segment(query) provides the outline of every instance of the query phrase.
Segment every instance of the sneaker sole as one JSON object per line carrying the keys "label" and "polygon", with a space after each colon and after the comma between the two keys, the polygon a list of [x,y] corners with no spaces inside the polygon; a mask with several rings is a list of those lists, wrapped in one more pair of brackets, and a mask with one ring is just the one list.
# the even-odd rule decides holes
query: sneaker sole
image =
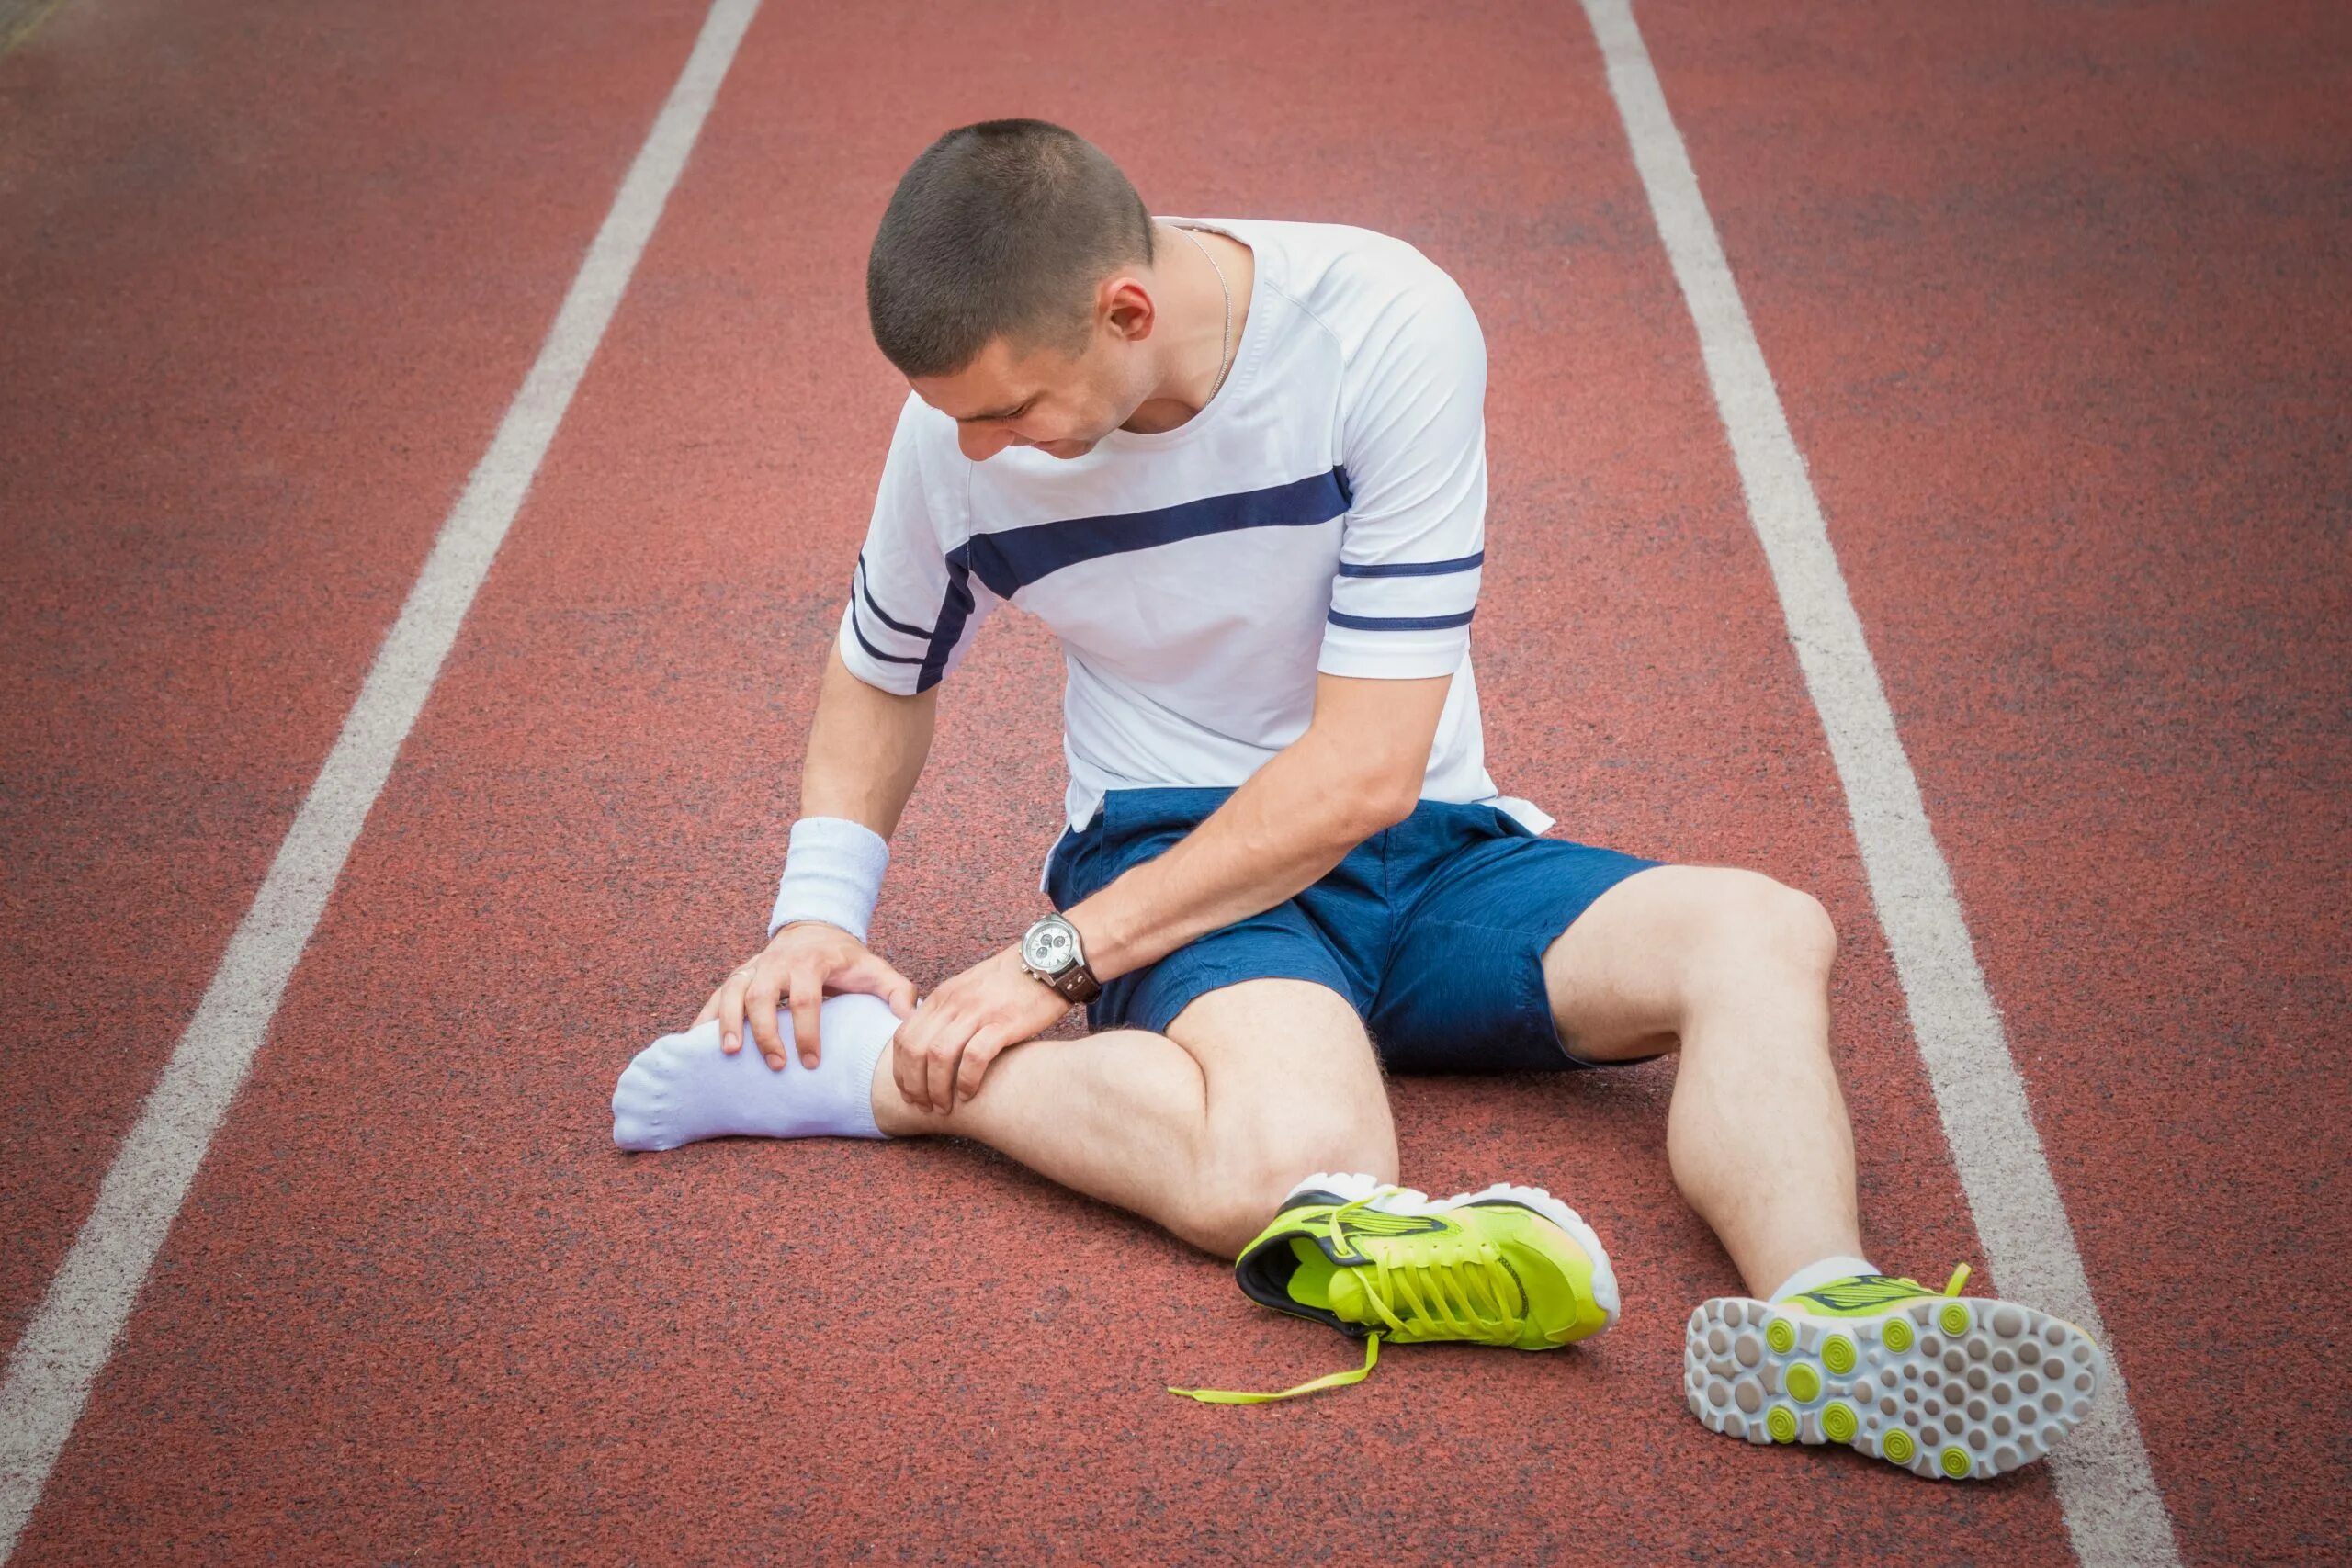
{"label": "sneaker sole", "polygon": [[[1572,1209],[1544,1189],[1499,1182],[1476,1192],[1460,1194],[1437,1202],[1417,1189],[1403,1189],[1380,1206],[1400,1213],[1432,1213],[1498,1198],[1523,1203],[1560,1226],[1591,1259],[1594,1300],[1604,1311],[1606,1321],[1596,1335],[1617,1323],[1620,1314],[1620,1292],[1609,1257],[1594,1230]],[[1380,1185],[1350,1174],[1318,1172],[1297,1184],[1294,1191],[1317,1188],[1352,1201],[1377,1190]]]}
{"label": "sneaker sole", "polygon": [[1692,1312],[1686,1329],[1686,1393],[1689,1408],[1710,1429],[1755,1443],[1839,1443],[1929,1479],[1988,1479],[2039,1459],[2087,1415],[2104,1377],[2104,1356],[2086,1333],[2063,1319],[2017,1303],[1989,1299],[1942,1298],[1870,1318],[1817,1318],[1747,1298],[1716,1298]]}

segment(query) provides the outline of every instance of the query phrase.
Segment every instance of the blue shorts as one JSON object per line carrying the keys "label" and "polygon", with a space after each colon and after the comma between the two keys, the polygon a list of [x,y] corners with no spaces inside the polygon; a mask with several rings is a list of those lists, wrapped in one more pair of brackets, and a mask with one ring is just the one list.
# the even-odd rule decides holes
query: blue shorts
{"label": "blue shorts", "polygon": [[[1088,1010],[1092,1029],[1135,1027],[1162,1032],[1193,998],[1250,978],[1285,977],[1317,982],[1347,998],[1365,1022],[1382,1063],[1392,1071],[1452,1074],[1589,1066],[1566,1053],[1554,1022],[1541,964],[1544,952],[1604,890],[1658,862],[1533,834],[1498,807],[1423,800],[1408,819],[1360,843],[1325,877],[1285,903],[1199,938],[1148,967],[1112,979]],[[1046,891],[1060,910],[1098,892],[1128,868],[1169,850],[1233,793],[1220,787],[1114,790],[1085,829],[1066,829],[1046,863]]]}

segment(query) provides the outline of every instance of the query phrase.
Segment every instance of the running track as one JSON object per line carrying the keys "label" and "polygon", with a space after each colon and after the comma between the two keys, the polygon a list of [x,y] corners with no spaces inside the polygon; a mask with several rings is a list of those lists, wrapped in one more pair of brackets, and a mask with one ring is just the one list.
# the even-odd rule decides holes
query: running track
{"label": "running track", "polygon": [[[1682,859],[1744,863],[1817,891],[1844,931],[1836,1039],[1861,1140],[1866,1226],[1891,1267],[1938,1278],[1994,1235],[1974,1214],[1678,277],[1587,16],[1574,6],[763,7],[10,1560],[2118,1561],[2097,1476],[1968,1488],[1810,1452],[1747,1450],[1680,1413],[1679,1322],[1732,1280],[1659,1155],[1669,1068],[1534,1082],[1399,1080],[1408,1179],[1434,1191],[1510,1176],[1566,1192],[1611,1242],[1632,1312],[1592,1348],[1546,1358],[1401,1351],[1344,1394],[1259,1410],[1193,1407],[1166,1383],[1271,1387],[1341,1365],[1346,1349],[1134,1222],[961,1144],[608,1147],[613,1077],[755,942],[778,861],[814,680],[902,386],[870,347],[860,295],[864,253],[891,182],[954,123],[1036,114],[1119,157],[1156,212],[1358,222],[1410,238],[1461,279],[1488,334],[1488,587],[1478,627],[1493,764],[1567,833]],[[2352,21],[2328,6],[1713,6],[1643,0],[1641,32],[1836,550],[2145,1445],[2162,1548],[2184,1562],[2337,1561],[2352,1528],[2352,1416],[2337,1365],[2352,1222],[2346,1190],[2346,765],[2352,764]],[[706,23],[692,1],[73,0],[0,62],[0,1312],[11,1345],[35,1325],[101,1184],[258,890]],[[1035,625],[998,624],[952,688],[933,762],[902,833],[880,929],[911,973],[936,979],[1004,940],[1057,821],[1051,649]]]}

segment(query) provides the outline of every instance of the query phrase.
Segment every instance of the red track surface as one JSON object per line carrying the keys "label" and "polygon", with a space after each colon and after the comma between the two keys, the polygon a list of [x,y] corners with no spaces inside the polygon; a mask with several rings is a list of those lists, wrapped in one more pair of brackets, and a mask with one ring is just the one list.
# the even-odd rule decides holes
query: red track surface
{"label": "red track surface", "polygon": [[[1347,1348],[1116,1213],[961,1145],[711,1145],[625,1159],[609,1149],[605,1099],[620,1065],[755,941],[838,599],[901,388],[864,335],[866,243],[906,162],[947,126],[1037,113],[1081,130],[1126,167],[1156,211],[1357,222],[1413,239],[1462,280],[1485,321],[1492,360],[1493,559],[1479,620],[1493,765],[1580,839],[1755,866],[1815,890],[1846,932],[1838,1025],[1875,1254],[1938,1274],[1974,1241],[1875,924],[1843,802],[1751,533],[1688,319],[1666,265],[1582,17],[1524,5],[1440,18],[1409,8],[864,9],[768,5],[367,831],[17,1559],[1194,1556],[1800,1561],[1883,1542],[1890,1556],[2021,1563],[2068,1558],[2047,1473],[1973,1488],[1929,1486],[1858,1461],[1745,1450],[1681,1412],[1681,1313],[1733,1284],[1714,1245],[1679,1207],[1659,1152],[1668,1066],[1572,1080],[1398,1080],[1407,1179],[1433,1190],[1503,1176],[1570,1193],[1619,1258],[1627,1321],[1574,1354],[1401,1351],[1368,1384],[1261,1410],[1170,1399],[1166,1382],[1268,1387],[1342,1363]],[[1838,545],[2132,1389],[2185,1557],[2321,1560],[2349,1534],[2341,1298],[2346,1019],[2348,68],[2339,17],[2286,6],[2146,14],[1973,10],[1889,25],[1876,7],[1640,9],[1690,149]],[[78,0],[0,65],[0,513],[6,661],[0,1310],[15,1336],[87,1212],[91,1195],[276,850],[427,544],[522,375],[702,12],[694,5],[273,8]],[[1001,941],[1035,907],[1035,869],[1058,817],[1051,648],[1033,626],[1006,624],[954,682],[880,930],[911,973],[937,978]]]}
{"label": "red track surface", "polygon": [[2344,200],[2352,116],[2352,18],[2340,8],[2164,6],[2053,17],[2033,6],[1928,12],[1890,31],[1882,8],[1851,3],[1730,28],[1689,6],[1645,12],[1734,265],[1815,480],[2022,1072],[2108,1326],[2122,1351],[2157,1476],[2189,1552],[2237,1562],[2351,1553],[2345,1379],[2320,1347],[2346,1343],[2331,1324],[2352,1251],[2344,1036],[2352,649],[2352,212]]}

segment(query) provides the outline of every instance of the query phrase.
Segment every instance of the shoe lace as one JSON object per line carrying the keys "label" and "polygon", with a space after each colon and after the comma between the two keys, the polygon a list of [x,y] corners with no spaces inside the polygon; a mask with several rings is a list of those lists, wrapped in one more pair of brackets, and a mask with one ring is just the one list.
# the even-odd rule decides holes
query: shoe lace
{"label": "shoe lace", "polygon": [[[1458,1234],[1432,1233],[1426,1235],[1383,1238],[1382,1247],[1368,1254],[1373,1277],[1362,1286],[1365,1302],[1393,1333],[1406,1332],[1408,1316],[1445,1327],[1449,1337],[1495,1344],[1513,1344],[1524,1325],[1523,1298],[1494,1244]],[[1336,1249],[1347,1249],[1340,1229],[1345,1216],[1382,1195],[1379,1191],[1334,1210],[1326,1221]]]}
{"label": "shoe lace", "polygon": [[1972,1266],[1964,1262],[1956,1267],[1944,1288],[1939,1292],[1932,1292],[1918,1280],[1902,1276],[1896,1282],[1911,1287],[1922,1295],[1943,1297],[1957,1297],[1973,1273]]}
{"label": "shoe lace", "polygon": [[[1373,1277],[1363,1285],[1363,1296],[1386,1327],[1371,1331],[1363,1366],[1328,1374],[1283,1391],[1265,1393],[1169,1387],[1169,1392],[1204,1403],[1238,1404],[1272,1402],[1362,1382],[1374,1370],[1384,1332],[1404,1333],[1408,1317],[1446,1325],[1452,1337],[1501,1346],[1514,1343],[1525,1321],[1523,1296],[1492,1243],[1433,1232],[1425,1236],[1384,1237],[1379,1250],[1368,1253],[1342,1229],[1348,1217],[1399,1188],[1389,1186],[1335,1208],[1325,1217],[1324,1231],[1335,1254],[1366,1257]],[[1392,1260],[1382,1253],[1418,1252],[1424,1256]]]}

